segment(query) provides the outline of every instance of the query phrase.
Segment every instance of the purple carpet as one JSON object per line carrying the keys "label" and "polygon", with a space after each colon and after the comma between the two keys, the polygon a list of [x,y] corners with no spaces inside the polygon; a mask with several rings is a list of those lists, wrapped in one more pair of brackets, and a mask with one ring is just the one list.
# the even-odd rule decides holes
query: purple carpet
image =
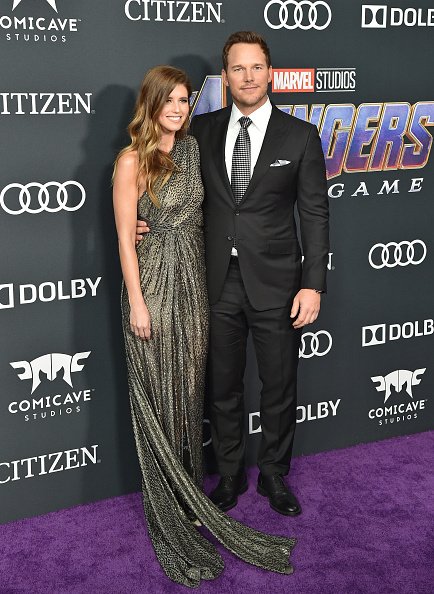
{"label": "purple carpet", "polygon": [[[221,577],[212,582],[204,582],[199,591],[204,594],[278,594],[283,593],[306,594],[432,594],[434,590],[434,431],[295,459],[289,481],[303,506],[303,514],[296,518],[286,518],[271,512],[266,499],[256,494],[255,485],[257,470],[250,470],[250,487],[231,514],[238,519],[264,531],[298,537],[298,543],[291,557],[296,571],[292,576],[274,574],[249,566],[220,548],[227,566]],[[169,582],[159,567],[144,526],[140,495],[133,494],[0,526],[0,594],[74,594],[185,593],[191,590]],[[207,491],[215,483],[213,477],[207,481]]]}

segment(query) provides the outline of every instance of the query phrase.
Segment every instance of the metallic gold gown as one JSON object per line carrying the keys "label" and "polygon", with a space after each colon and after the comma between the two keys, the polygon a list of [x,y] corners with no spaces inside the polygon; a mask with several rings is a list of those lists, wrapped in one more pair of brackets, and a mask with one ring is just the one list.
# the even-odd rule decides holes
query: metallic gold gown
{"label": "metallic gold gown", "polygon": [[143,502],[150,537],[161,566],[171,580],[195,588],[202,579],[213,579],[220,574],[224,566],[222,558],[214,546],[204,538],[186,516],[184,510],[187,506],[200,521],[223,545],[245,561],[263,568],[282,573],[293,573],[288,557],[296,540],[262,534],[236,521],[220,511],[202,492],[202,429],[204,382],[208,335],[208,305],[206,289],[201,205],[203,196],[198,147],[194,137],[189,136],[176,141],[171,153],[177,169],[158,195],[160,208],[155,207],[146,193],[139,199],[138,214],[148,221],[151,230],[137,247],[141,287],[151,318],[152,337],[148,342],[138,338],[130,331],[130,311],[126,287],[122,286],[122,312],[126,351],[132,420],[142,477]]}

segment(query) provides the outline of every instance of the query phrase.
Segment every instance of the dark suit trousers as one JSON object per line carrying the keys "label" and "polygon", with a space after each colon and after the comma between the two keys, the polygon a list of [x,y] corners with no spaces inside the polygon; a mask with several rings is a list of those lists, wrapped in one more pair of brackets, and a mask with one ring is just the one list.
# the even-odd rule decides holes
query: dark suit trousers
{"label": "dark suit trousers", "polygon": [[262,433],[258,459],[259,470],[265,475],[277,473],[287,474],[289,469],[296,422],[296,400],[298,353],[302,331],[293,329],[290,311],[294,295],[288,295],[288,304],[283,308],[261,311],[254,310],[250,304],[243,283],[237,259],[232,257],[220,299],[210,309],[210,345],[208,365],[208,400],[210,408],[212,439],[220,474],[236,474],[244,468],[245,447],[243,382],[246,360],[247,337],[250,328],[256,354],[260,378],[263,384],[260,407]]}

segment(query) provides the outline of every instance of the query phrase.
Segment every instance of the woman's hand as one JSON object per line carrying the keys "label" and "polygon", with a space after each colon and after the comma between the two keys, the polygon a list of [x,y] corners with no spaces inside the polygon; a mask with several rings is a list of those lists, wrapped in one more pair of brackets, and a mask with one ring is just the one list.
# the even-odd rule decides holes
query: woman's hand
{"label": "woman's hand", "polygon": [[147,307],[144,302],[137,305],[131,305],[130,318],[130,326],[131,330],[134,334],[144,340],[149,340],[151,336],[151,322],[149,312]]}

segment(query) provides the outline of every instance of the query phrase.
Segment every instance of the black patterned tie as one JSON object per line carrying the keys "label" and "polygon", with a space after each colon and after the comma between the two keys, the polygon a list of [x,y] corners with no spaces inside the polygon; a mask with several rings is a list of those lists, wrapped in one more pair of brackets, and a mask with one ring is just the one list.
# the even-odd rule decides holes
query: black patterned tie
{"label": "black patterned tie", "polygon": [[250,181],[251,175],[251,150],[250,137],[248,132],[248,128],[252,121],[249,117],[244,116],[239,119],[240,129],[234,148],[232,159],[231,184],[236,204],[240,203],[246,191]]}

